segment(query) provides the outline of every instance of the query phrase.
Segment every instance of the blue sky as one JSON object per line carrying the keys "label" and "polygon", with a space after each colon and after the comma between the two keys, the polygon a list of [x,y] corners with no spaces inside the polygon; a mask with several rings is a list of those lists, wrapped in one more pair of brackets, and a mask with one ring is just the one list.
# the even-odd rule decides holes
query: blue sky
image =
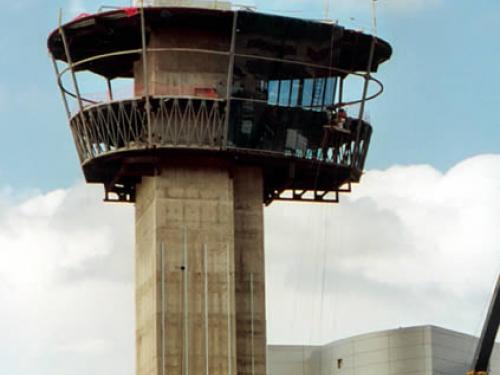
{"label": "blue sky", "polygon": [[[384,96],[370,104],[368,110],[376,130],[367,168],[385,168],[394,164],[411,164],[428,163],[444,171],[467,157],[481,153],[494,153],[499,151],[500,129],[497,108],[497,91],[500,86],[500,44],[498,38],[500,27],[496,21],[500,15],[500,3],[490,0],[466,1],[436,0],[378,0],[379,35],[393,44],[395,57],[377,75],[387,87]],[[56,26],[59,7],[64,7],[67,20],[81,9],[95,11],[101,4],[96,0],[62,1],[23,0],[2,6],[4,18],[0,40],[3,53],[0,63],[0,118],[4,141],[0,150],[0,183],[19,189],[39,189],[43,191],[71,185],[81,178],[80,172],[45,44],[48,33]],[[350,1],[338,0],[332,2],[330,16],[348,27],[371,29],[369,0]],[[278,10],[290,15],[314,18],[324,17],[323,4],[319,1],[313,3],[297,1],[255,2],[261,10]],[[115,2],[110,3],[126,5],[128,1]]]}

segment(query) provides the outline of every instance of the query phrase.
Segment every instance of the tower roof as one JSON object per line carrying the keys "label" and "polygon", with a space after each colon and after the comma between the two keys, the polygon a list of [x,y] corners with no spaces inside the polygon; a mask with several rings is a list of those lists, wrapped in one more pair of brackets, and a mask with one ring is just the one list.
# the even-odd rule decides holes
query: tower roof
{"label": "tower roof", "polygon": [[[148,35],[158,29],[196,30],[230,36],[232,30],[233,14],[237,12],[239,19],[238,32],[251,35],[256,44],[253,49],[257,52],[272,40],[282,39],[285,32],[287,39],[296,43],[301,42],[310,46],[310,54],[298,56],[286,50],[262,51],[262,53],[293,61],[314,64],[329,65],[325,57],[334,55],[336,59],[335,68],[340,71],[367,71],[371,44],[374,37],[357,31],[346,29],[338,25],[315,21],[245,11],[227,11],[210,9],[167,7],[144,8]],[[76,70],[88,70],[109,78],[127,78],[133,76],[133,64],[140,58],[141,40],[141,25],[139,11],[128,8],[78,18],[62,26],[67,36],[73,62],[84,61],[75,67]],[[371,71],[376,72],[380,64],[389,59],[393,51],[388,43],[376,37],[376,46]],[[48,39],[48,48],[57,60],[67,61],[59,30],[55,30]],[[100,55],[110,55],[103,60],[85,62],[85,60]],[[117,51],[136,51],[136,53],[113,55]],[[331,47],[331,51],[324,51],[325,44]]]}

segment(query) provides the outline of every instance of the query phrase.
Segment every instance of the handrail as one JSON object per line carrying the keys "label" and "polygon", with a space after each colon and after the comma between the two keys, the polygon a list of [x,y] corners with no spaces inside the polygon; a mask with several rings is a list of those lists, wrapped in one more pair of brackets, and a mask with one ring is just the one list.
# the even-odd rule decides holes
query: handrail
{"label": "handrail", "polygon": [[[194,100],[212,102],[217,102],[221,103],[226,100],[223,98],[204,98],[196,96],[178,95],[152,95],[151,98],[159,101],[166,100]],[[83,113],[96,109],[105,105],[113,105],[115,104],[137,102],[145,99],[141,97],[132,97],[132,98],[112,100],[104,102],[97,102],[84,108]],[[80,114],[76,113],[71,116],[70,120],[72,120]]]}
{"label": "handrail", "polygon": [[[143,49],[134,49],[130,50],[118,51],[94,56],[83,59],[76,62],[67,63],[67,67],[57,73],[57,82],[60,89],[66,94],[76,99],[79,99],[92,105],[100,103],[100,102],[85,98],[74,93],[65,88],[62,79],[64,75],[78,67],[88,63],[97,61],[112,57],[122,56],[142,53]],[[236,57],[289,64],[293,64],[318,69],[324,69],[332,72],[356,76],[366,80],[365,74],[340,68],[304,62],[296,60],[292,60],[276,58],[247,54],[234,53],[233,56]],[[147,48],[147,52],[187,52],[225,56],[232,56],[231,52],[213,50],[190,48]],[[340,103],[337,106],[347,107],[362,103],[365,101],[370,101],[381,95],[384,91],[384,86],[382,82],[370,75],[369,81],[374,83],[378,86],[378,90],[373,94],[363,99]],[[251,102],[256,100],[248,99]]]}

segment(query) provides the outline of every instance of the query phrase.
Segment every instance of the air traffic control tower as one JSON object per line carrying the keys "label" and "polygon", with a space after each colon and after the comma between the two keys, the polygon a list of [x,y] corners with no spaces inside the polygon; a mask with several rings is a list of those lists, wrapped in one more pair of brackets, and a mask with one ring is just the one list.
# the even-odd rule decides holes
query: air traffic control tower
{"label": "air traffic control tower", "polygon": [[[364,119],[365,103],[382,93],[382,84],[371,75],[391,56],[391,47],[381,39],[334,24],[238,10],[223,2],[197,2],[158,2],[153,6],[124,8],[83,15],[57,28],[47,40],[70,125],[86,181],[105,185],[105,200],[136,203],[136,362],[138,375],[266,375],[266,333],[263,208],[274,201],[337,202],[340,192],[349,192],[351,184],[361,179],[373,127]],[[86,92],[107,91],[99,98]],[[360,89],[357,98],[351,98],[355,88]]]}

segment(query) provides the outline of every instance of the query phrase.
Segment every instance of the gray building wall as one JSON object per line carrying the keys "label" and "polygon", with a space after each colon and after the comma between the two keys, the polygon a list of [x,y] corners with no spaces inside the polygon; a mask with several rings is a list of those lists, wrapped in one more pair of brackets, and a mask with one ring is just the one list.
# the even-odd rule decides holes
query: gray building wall
{"label": "gray building wall", "polygon": [[[433,326],[423,326],[372,333],[337,341],[324,346],[270,346],[268,350],[268,375],[393,375],[397,374],[416,375],[465,375],[471,362],[476,345],[477,339],[471,336]],[[491,364],[491,375],[500,375],[500,346],[496,345]]]}
{"label": "gray building wall", "polygon": [[[449,330],[437,327],[432,327],[432,359],[434,374],[441,375],[464,374],[468,369],[473,359],[478,339],[472,336]],[[491,372],[492,375],[500,375],[500,345],[497,344],[494,350],[490,364]]]}

